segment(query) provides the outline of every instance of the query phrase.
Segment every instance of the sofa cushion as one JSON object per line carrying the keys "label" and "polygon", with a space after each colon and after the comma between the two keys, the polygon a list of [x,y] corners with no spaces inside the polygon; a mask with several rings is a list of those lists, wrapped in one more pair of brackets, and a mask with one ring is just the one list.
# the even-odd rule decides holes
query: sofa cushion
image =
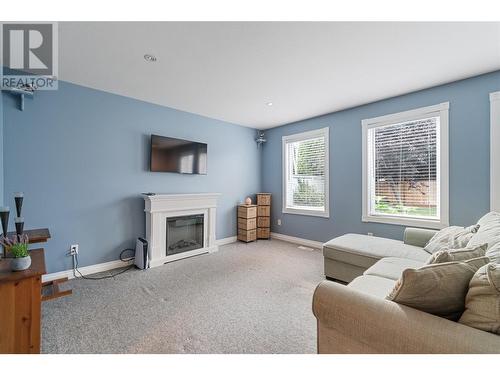
{"label": "sofa cushion", "polygon": [[391,257],[387,257],[378,261],[364,272],[364,275],[369,275],[381,277],[393,280],[397,280],[401,277],[402,273],[405,269],[412,268],[416,269],[424,265],[424,262],[411,259],[403,258]]}
{"label": "sofa cushion", "polygon": [[492,262],[500,263],[500,242],[490,247],[489,247],[486,252],[485,254],[490,260]]}
{"label": "sofa cushion", "polygon": [[368,268],[382,258],[387,257],[392,257],[407,258],[424,262],[428,259],[429,254],[420,247],[405,244],[401,241],[377,237],[358,234],[345,234],[328,242],[323,245],[323,253],[325,257],[346,263],[353,264],[361,267]]}
{"label": "sofa cushion", "polygon": [[479,225],[476,224],[465,228],[458,226],[453,226],[447,227],[442,229],[433,236],[429,241],[424,248],[428,253],[432,254],[436,252],[441,250],[448,249],[461,248],[466,247],[469,241],[478,230]]}
{"label": "sofa cushion", "polygon": [[482,217],[478,222],[480,226],[476,234],[474,234],[468,243],[466,247],[472,247],[483,244],[488,243],[488,249],[493,247],[500,242],[500,213],[496,212],[490,212]]}
{"label": "sofa cushion", "polygon": [[384,299],[393,289],[396,281],[385,278],[369,275],[364,275],[356,278],[350,283],[346,286],[353,289],[370,295],[376,297]]}
{"label": "sofa cushion", "polygon": [[491,263],[480,268],[475,274],[470,282],[468,291],[465,302],[466,308],[459,322],[466,325],[493,333],[500,334],[500,265],[495,263]]}
{"label": "sofa cushion", "polygon": [[455,320],[458,319],[463,312],[465,307],[465,297],[467,293],[469,283],[475,273],[479,268],[488,263],[488,257],[481,257],[462,262],[452,262],[433,264],[424,266],[418,269],[407,269],[403,271],[401,278],[397,281],[393,290],[387,295],[387,299],[410,307],[436,315]]}
{"label": "sofa cushion", "polygon": [[452,249],[448,250],[442,250],[435,253],[431,255],[426,264],[432,264],[449,262],[456,261],[463,261],[471,259],[485,256],[487,244],[483,244],[472,248]]}

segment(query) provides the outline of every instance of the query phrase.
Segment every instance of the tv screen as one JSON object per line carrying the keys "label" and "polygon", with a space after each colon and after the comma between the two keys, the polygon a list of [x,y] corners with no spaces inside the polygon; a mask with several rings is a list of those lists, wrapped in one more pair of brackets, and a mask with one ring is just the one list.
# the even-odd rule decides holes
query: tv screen
{"label": "tv screen", "polygon": [[155,135],[151,135],[150,170],[154,172],[172,172],[190,174],[207,174],[207,144],[180,139],[166,137]]}

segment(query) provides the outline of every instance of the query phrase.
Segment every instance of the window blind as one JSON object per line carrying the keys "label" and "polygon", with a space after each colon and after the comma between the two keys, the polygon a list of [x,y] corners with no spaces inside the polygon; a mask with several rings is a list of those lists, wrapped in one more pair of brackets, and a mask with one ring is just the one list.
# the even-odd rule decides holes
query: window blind
{"label": "window blind", "polygon": [[293,141],[286,142],[287,179],[286,194],[286,205],[290,208],[325,211],[325,161],[326,153],[325,136]]}
{"label": "window blind", "polygon": [[377,127],[370,129],[370,141],[373,154],[371,166],[371,214],[384,214],[426,218],[439,218],[438,154],[438,145],[437,138],[439,123],[439,117],[430,117],[421,119]]}

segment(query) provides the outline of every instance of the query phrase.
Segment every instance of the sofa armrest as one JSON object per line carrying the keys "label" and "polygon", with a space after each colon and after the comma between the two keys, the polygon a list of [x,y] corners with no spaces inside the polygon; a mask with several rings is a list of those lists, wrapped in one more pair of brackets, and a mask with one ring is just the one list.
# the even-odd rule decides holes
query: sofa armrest
{"label": "sofa armrest", "polygon": [[318,322],[318,353],[500,353],[500,336],[485,332],[390,301],[372,296],[342,285],[329,281],[323,281],[316,289],[313,299],[313,312]]}
{"label": "sofa armrest", "polygon": [[404,238],[403,240],[405,244],[421,247],[425,247],[427,243],[437,232],[436,230],[417,228],[406,228],[404,232]]}

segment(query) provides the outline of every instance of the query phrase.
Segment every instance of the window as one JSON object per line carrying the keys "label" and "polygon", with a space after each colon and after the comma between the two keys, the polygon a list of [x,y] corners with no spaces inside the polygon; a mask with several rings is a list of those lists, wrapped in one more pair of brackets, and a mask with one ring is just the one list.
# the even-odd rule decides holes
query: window
{"label": "window", "polygon": [[419,226],[433,228],[439,228],[448,226],[448,102],[437,105],[362,121],[363,135],[363,221]]}
{"label": "window", "polygon": [[328,154],[329,142],[328,137],[329,131],[328,127],[318,130],[282,137],[283,157],[283,213],[299,214],[316,216],[329,217],[329,179]]}

